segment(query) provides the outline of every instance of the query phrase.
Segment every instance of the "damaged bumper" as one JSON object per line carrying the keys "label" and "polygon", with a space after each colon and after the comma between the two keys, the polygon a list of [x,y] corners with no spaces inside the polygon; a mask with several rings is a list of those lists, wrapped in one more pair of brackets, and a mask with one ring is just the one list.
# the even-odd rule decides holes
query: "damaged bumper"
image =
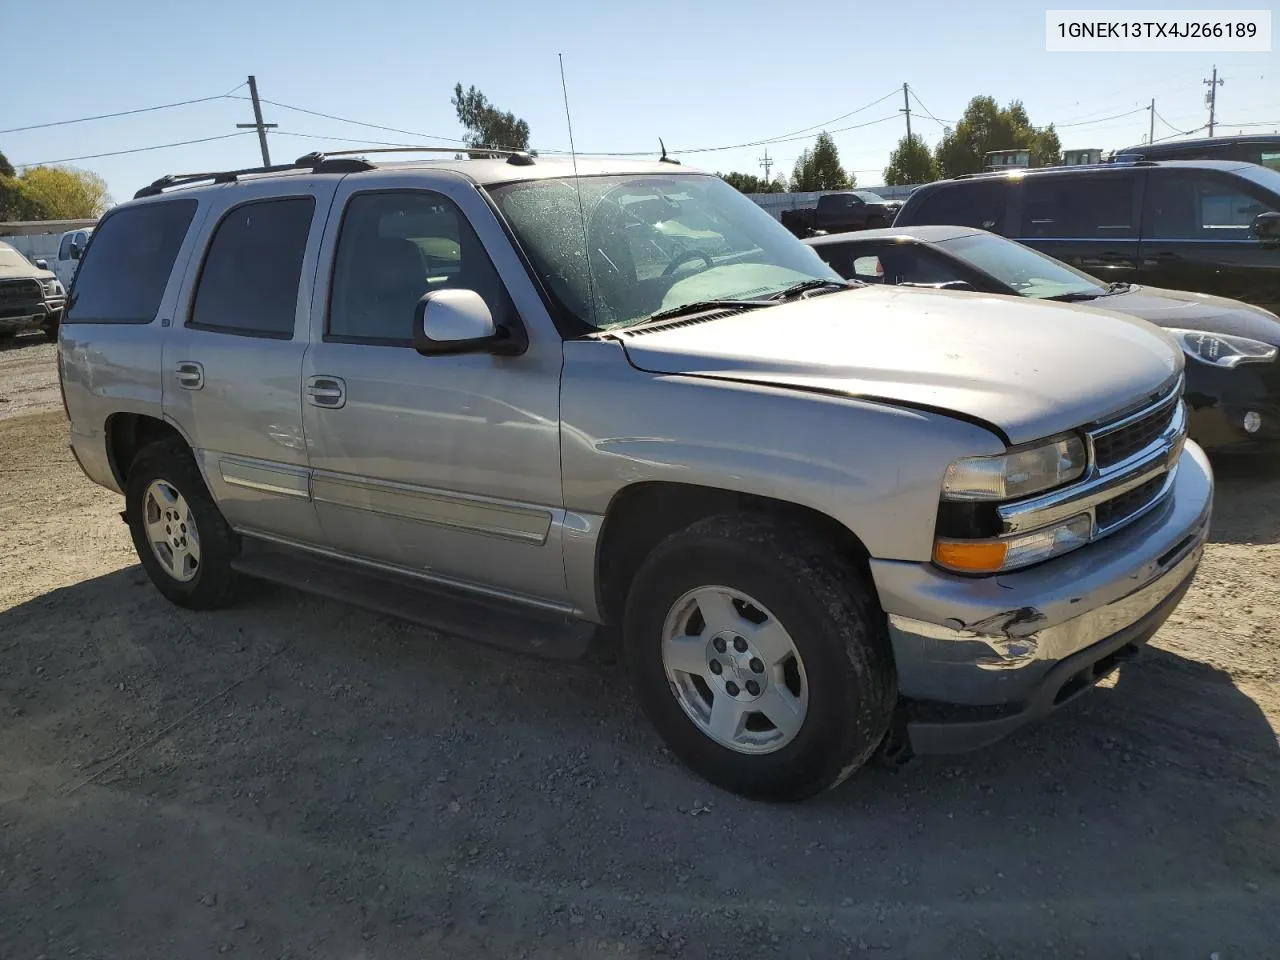
{"label": "damaged bumper", "polygon": [[1207,538],[1213,491],[1212,475],[1203,451],[1189,442],[1179,465],[1172,496],[1160,507],[1130,527],[1080,551],[1030,569],[980,579],[954,576],[927,564],[873,560],[872,571],[889,626],[901,692],[909,702],[911,746],[918,752],[950,752],[982,746],[1052,711],[1092,685],[1154,634],[1189,587]]}

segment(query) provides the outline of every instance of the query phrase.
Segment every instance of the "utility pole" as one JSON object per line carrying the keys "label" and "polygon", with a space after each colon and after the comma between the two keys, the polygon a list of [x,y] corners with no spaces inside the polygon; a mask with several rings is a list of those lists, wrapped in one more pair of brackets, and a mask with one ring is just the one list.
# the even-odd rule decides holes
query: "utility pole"
{"label": "utility pole", "polygon": [[771,170],[774,160],[769,156],[767,146],[763,156],[759,161],[764,170],[764,176],[766,188],[772,183],[770,176]]}
{"label": "utility pole", "polygon": [[263,165],[267,167],[271,166],[266,136],[266,129],[275,128],[279,124],[271,123],[264,123],[256,83],[256,77],[251,74],[248,78],[248,84],[255,118],[255,122],[251,124],[236,124],[237,128],[252,129],[257,129]]}
{"label": "utility pole", "polygon": [[1154,144],[1154,131],[1155,109],[1155,101],[1154,97],[1151,101],[1149,109],[1150,113],[1150,124],[1148,144]]}
{"label": "utility pole", "polygon": [[908,83],[903,83],[904,108],[899,111],[905,114],[906,124],[907,140],[911,141],[911,124],[910,120],[911,114],[908,93]]}
{"label": "utility pole", "polygon": [[1202,82],[1210,87],[1206,98],[1209,109],[1209,116],[1208,133],[1209,137],[1213,137],[1216,117],[1216,88],[1225,82],[1217,77],[1216,64],[1213,68],[1212,80],[1203,80]]}

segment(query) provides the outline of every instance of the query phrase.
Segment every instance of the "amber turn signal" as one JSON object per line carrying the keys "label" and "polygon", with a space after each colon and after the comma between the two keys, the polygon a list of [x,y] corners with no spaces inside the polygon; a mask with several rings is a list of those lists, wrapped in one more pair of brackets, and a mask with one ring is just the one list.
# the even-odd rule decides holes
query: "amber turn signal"
{"label": "amber turn signal", "polygon": [[946,568],[963,572],[988,573],[1000,570],[1004,564],[1008,548],[1007,542],[999,541],[971,542],[937,541],[934,547],[934,562]]}

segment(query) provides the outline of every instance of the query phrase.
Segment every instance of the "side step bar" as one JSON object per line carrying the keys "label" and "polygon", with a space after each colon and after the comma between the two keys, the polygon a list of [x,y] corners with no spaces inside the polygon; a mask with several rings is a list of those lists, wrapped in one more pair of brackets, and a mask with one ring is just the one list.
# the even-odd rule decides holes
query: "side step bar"
{"label": "side step bar", "polygon": [[484,597],[475,597],[427,584],[406,575],[368,568],[244,537],[241,555],[231,565],[244,575],[331,598],[376,612],[414,622],[433,630],[507,650],[557,660],[612,660],[600,647],[605,643],[604,630],[592,623]]}

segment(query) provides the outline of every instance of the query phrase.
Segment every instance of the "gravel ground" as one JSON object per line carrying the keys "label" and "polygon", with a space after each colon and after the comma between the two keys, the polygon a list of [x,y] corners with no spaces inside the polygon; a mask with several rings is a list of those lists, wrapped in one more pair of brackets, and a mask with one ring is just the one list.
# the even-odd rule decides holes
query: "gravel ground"
{"label": "gravel ground", "polygon": [[1142,660],[1046,723],[976,755],[924,760],[896,774],[868,770],[815,802],[783,807],[750,803],[710,788],[675,763],[636,711],[619,667],[553,664],[463,643],[312,596],[255,586],[234,610],[195,615],[166,604],[137,566],[115,497],[85,481],[70,458],[49,347],[27,337],[0,354],[0,792],[0,956],[8,960],[238,956],[273,958],[935,957],[1264,958],[1280,956],[1280,748],[1280,493],[1275,464],[1221,464],[1216,532],[1196,585]]}

